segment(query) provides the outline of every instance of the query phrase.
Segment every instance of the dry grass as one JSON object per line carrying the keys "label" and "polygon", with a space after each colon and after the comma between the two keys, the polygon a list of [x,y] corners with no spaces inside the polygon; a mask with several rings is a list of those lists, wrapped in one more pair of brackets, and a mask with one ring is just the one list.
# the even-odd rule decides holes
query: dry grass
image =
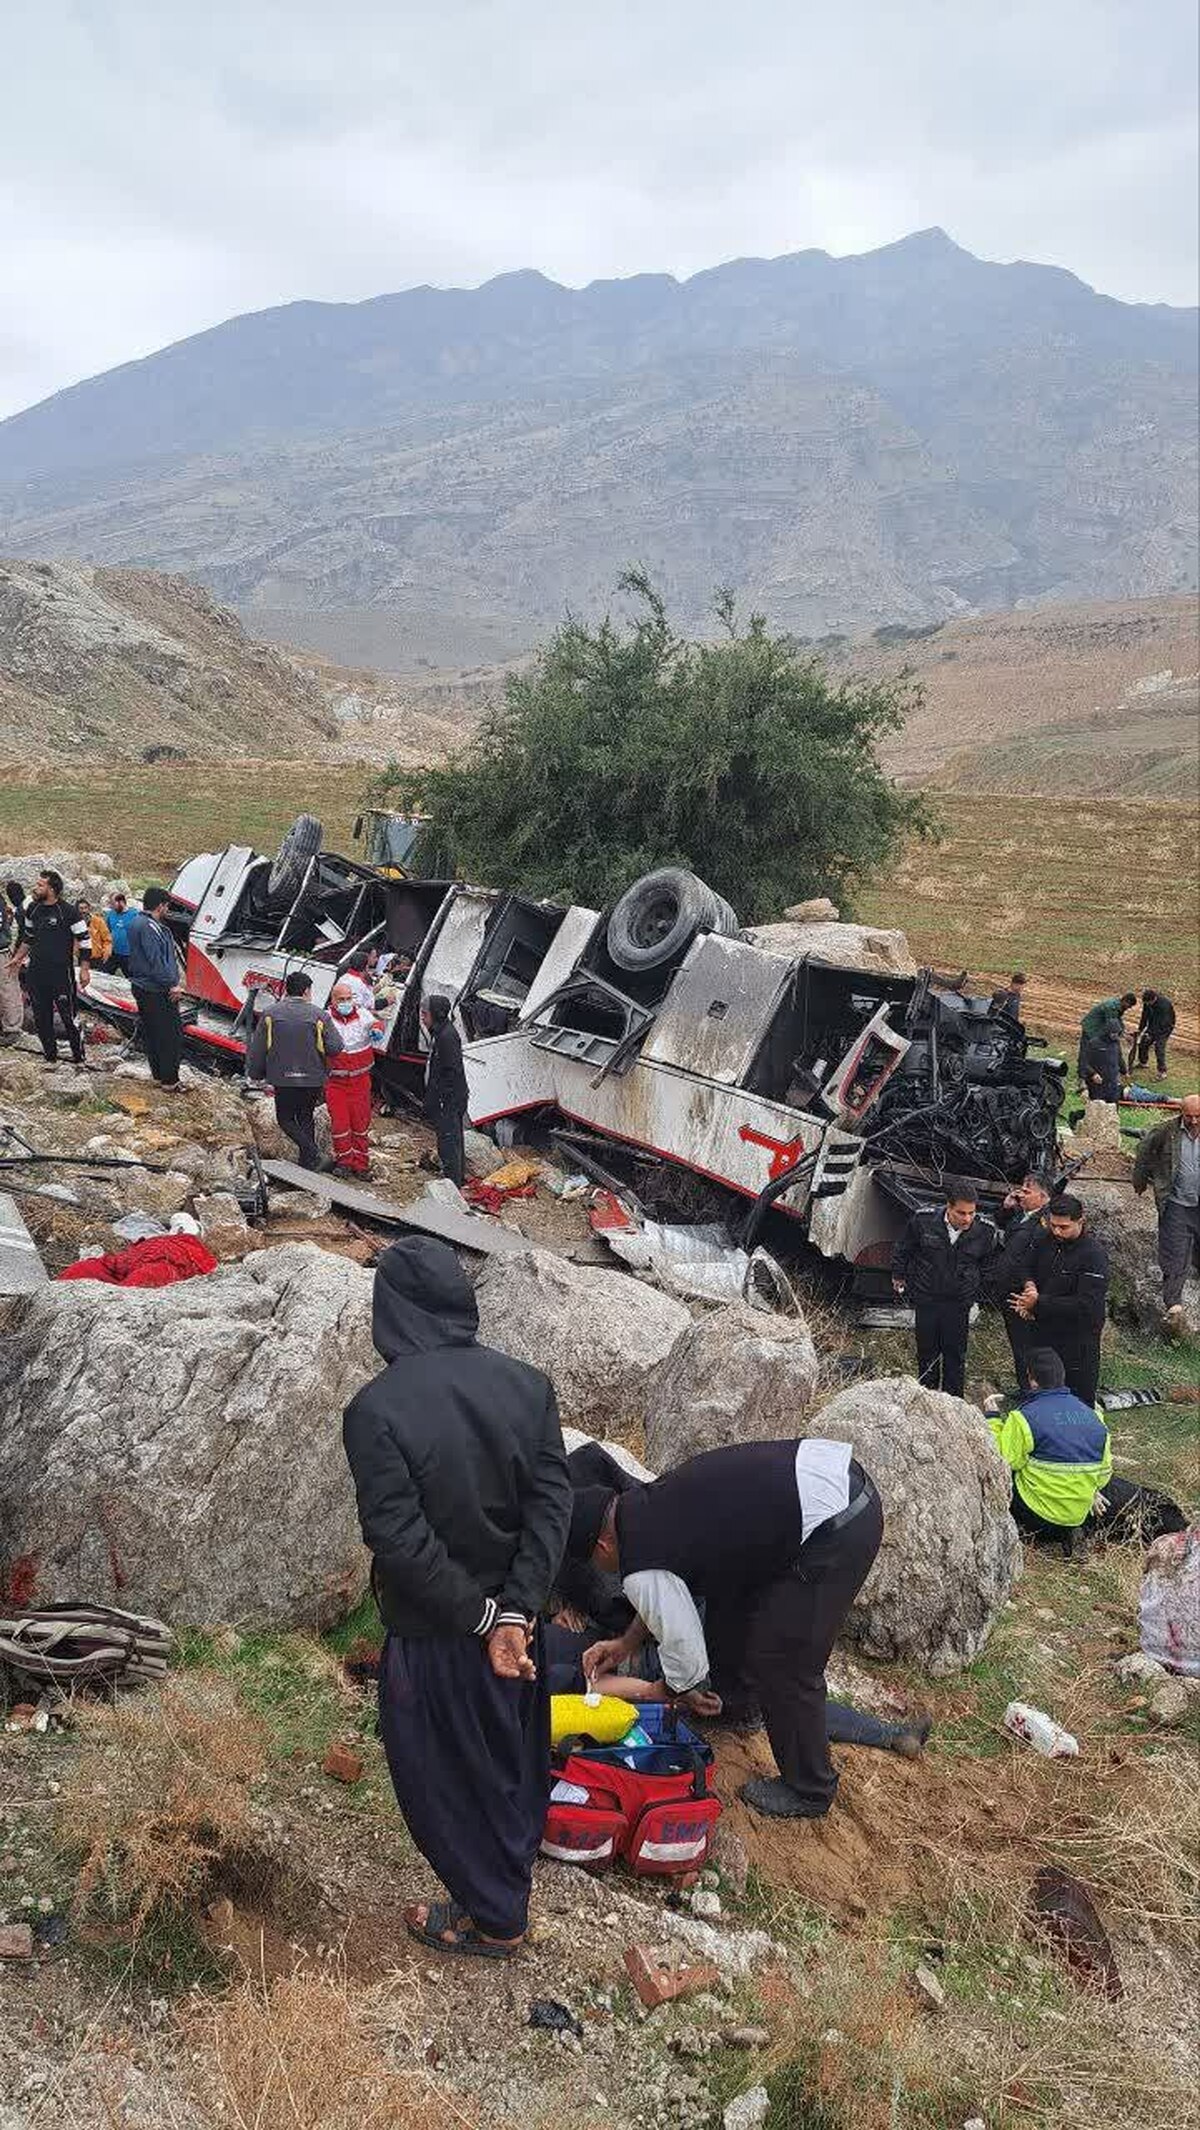
{"label": "dry grass", "polygon": [[79,1708],[80,1748],[59,1808],[58,1827],[64,1846],[83,1858],[77,1901],[98,1901],[136,1936],[151,1918],[194,1899],[220,1861],[235,1854],[247,1839],[251,1788],[263,1769],[266,1753],[264,1728],[223,1684],[192,1674],[167,1680],[160,1690],[134,1699]]}
{"label": "dry grass", "polygon": [[359,2006],[339,1981],[322,1975],[301,1973],[274,1982],[268,1991],[248,1981],[189,2022],[189,2039],[200,2055],[199,2102],[213,2123],[239,2130],[465,2130],[474,2130],[474,2121],[418,2072],[400,2071],[388,2063],[365,2026]]}

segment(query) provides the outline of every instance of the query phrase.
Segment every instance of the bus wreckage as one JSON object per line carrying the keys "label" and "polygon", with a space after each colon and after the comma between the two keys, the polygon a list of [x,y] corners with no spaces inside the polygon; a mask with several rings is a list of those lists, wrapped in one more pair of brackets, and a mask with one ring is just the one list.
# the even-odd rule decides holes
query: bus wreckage
{"label": "bus wreckage", "polygon": [[[375,995],[383,1033],[376,1076],[386,1094],[419,1091],[428,1043],[419,1018],[423,1001],[439,991],[451,998],[463,1040],[471,1123],[500,1136],[555,1128],[571,1161],[627,1180],[642,1202],[672,1220],[723,1219],[750,1248],[768,1211],[793,1219],[823,1256],[848,1261],[864,1298],[891,1292],[886,1271],[903,1220],[949,1173],[973,1179],[984,1211],[1031,1167],[1053,1169],[1065,1062],[1029,1055],[1033,1045],[1016,1019],[927,970],[911,975],[837,961],[828,934],[857,939],[857,927],[811,927],[820,951],[795,951],[803,926],[742,931],[732,910],[691,874],[673,868],[645,876],[605,912],[376,869],[323,850],[319,821],[302,815],[272,860],[240,845],[189,860],[172,881],[169,919],[180,953],[185,1029],[191,1054],[237,1066],[259,1010],[297,967],[308,972],[318,1004],[363,949],[379,948],[384,964]],[[95,973],[88,1004],[128,1029],[136,1011],[123,977]]]}

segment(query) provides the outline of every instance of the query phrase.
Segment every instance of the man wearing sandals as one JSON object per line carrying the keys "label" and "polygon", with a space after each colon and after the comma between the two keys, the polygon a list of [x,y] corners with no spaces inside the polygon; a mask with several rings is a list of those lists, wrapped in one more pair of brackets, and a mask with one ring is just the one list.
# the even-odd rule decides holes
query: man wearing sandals
{"label": "man wearing sandals", "polygon": [[373,1342],[388,1366],[353,1399],[344,1416],[344,1443],[355,1483],[363,1537],[373,1556],[373,1585],[387,1634],[380,1670],[380,1729],[397,1801],[415,1842],[451,1896],[404,1911],[409,1933],[433,1950],[500,1959],[517,1952],[526,1933],[533,1862],[541,1841],[550,1788],[549,1687],[538,1620],[558,1570],[570,1521],[572,1493],[553,1388],[544,1374],[477,1342],[478,1314],[470,1285],[448,1245],[415,1235],[389,1246],[377,1264],[373,1304]]}

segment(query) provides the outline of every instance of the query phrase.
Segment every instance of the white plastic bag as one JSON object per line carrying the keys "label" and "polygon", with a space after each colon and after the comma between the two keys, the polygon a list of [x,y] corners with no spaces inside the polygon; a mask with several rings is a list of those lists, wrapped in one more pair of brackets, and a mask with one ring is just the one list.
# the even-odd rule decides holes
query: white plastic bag
{"label": "white plastic bag", "polygon": [[1186,1531],[1162,1536],[1150,1546],[1139,1598],[1140,1638],[1143,1652],[1177,1674],[1200,1679],[1200,1526],[1193,1526]]}

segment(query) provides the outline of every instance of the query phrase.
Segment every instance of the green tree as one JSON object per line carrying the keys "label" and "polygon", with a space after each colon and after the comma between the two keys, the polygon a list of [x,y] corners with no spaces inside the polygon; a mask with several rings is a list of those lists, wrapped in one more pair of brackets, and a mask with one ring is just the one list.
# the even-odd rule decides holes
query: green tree
{"label": "green tree", "polygon": [[741,627],[730,592],[717,595],[718,641],[692,644],[671,631],[661,597],[642,571],[630,571],[618,586],[636,602],[630,624],[565,622],[524,673],[509,677],[504,697],[459,756],[424,770],[390,766],[373,785],[370,800],[428,814],[423,850],[479,881],[540,896],[605,905],[641,874],[665,864],[687,865],[730,901],[745,921],[767,921],[795,900],[826,893],[847,908],[856,885],[884,867],[906,834],[927,832],[931,820],[921,797],[898,790],[878,764],[877,743],[900,726],[921,697],[911,678],[833,681],[822,659],[769,630],[760,614]]}

